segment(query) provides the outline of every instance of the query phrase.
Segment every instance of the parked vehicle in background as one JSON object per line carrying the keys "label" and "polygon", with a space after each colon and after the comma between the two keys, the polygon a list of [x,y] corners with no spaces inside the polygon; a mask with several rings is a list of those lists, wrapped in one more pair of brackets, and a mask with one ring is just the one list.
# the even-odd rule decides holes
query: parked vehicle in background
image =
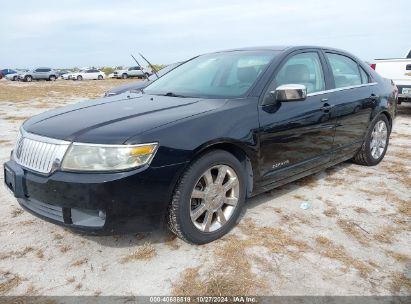
{"label": "parked vehicle in background", "polygon": [[65,70],[66,69],[62,70],[56,70],[57,78],[61,78],[61,76],[67,74],[71,73],[73,72],[69,70]]}
{"label": "parked vehicle in background", "polygon": [[141,78],[150,76],[151,74],[151,70],[148,69],[143,67],[143,69],[142,69],[138,66],[133,66],[135,67],[131,67],[124,69],[115,70],[113,73],[113,78],[119,78],[126,79],[132,77],[137,77]]}
{"label": "parked vehicle in background", "polygon": [[369,65],[382,76],[389,79],[392,79],[398,89],[398,103],[405,102],[411,102],[411,49],[406,53],[405,58],[379,59],[375,59],[374,63]]}
{"label": "parked vehicle in background", "polygon": [[79,72],[71,73],[68,77],[73,80],[80,80],[78,81],[85,80],[101,80],[105,79],[105,73],[99,70],[95,69],[87,69]]}
{"label": "parked vehicle in background", "polygon": [[17,81],[19,76],[19,73],[18,75],[17,71],[14,73],[8,74],[3,77],[6,79],[12,81]]}
{"label": "parked vehicle in background", "polygon": [[[150,75],[147,79],[133,83],[131,83],[112,88],[106,92],[105,91],[104,97],[112,96],[120,94],[125,92],[132,91],[138,91],[143,89],[158,78],[167,73],[181,64],[182,64],[182,62],[178,62],[169,65],[165,67],[158,71],[157,70],[157,75],[155,74]],[[109,76],[110,77],[111,73]]]}
{"label": "parked vehicle in background", "polygon": [[93,233],[110,233],[146,231],[161,227],[166,221],[170,230],[183,240],[198,244],[210,242],[223,236],[237,223],[246,199],[350,159],[361,165],[374,166],[382,161],[386,152],[396,110],[395,86],[353,55],[336,48],[302,47],[265,47],[238,49],[207,54],[193,58],[153,82],[140,94],[126,98],[121,95],[110,97],[109,103],[102,99],[80,103],[42,113],[25,121],[21,127],[11,159],[4,164],[4,181],[24,209],[41,218],[65,227]]}
{"label": "parked vehicle in background", "polygon": [[19,75],[18,79],[26,82],[30,82],[34,80],[44,80],[55,81],[57,78],[57,72],[54,70],[50,68],[42,67],[44,68],[38,68],[28,72],[24,72],[20,74]]}
{"label": "parked vehicle in background", "polygon": [[16,74],[17,72],[16,70],[10,69],[4,69],[0,70],[0,80],[1,78],[1,77],[5,77],[7,75],[12,74]]}
{"label": "parked vehicle in background", "polygon": [[71,74],[74,73],[70,71],[65,73],[64,73],[60,75],[60,78],[66,80],[70,79],[71,78]]}

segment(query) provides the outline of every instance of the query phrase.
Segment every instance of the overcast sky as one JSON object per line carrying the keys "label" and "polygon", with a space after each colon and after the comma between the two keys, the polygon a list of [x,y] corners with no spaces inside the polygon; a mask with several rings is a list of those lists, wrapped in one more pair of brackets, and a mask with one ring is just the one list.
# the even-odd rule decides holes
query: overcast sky
{"label": "overcast sky", "polygon": [[410,0],[305,0],[298,1],[284,0],[260,1],[254,0],[219,1],[215,0],[199,1],[194,0],[148,1],[62,0],[10,1],[0,0],[0,68],[33,68],[37,66],[66,67],[132,65],[130,53],[141,52],[154,63],[170,63],[183,60],[204,52],[246,46],[279,45],[299,45],[303,44],[331,46],[347,50],[366,60],[387,57],[402,57],[411,46]]}

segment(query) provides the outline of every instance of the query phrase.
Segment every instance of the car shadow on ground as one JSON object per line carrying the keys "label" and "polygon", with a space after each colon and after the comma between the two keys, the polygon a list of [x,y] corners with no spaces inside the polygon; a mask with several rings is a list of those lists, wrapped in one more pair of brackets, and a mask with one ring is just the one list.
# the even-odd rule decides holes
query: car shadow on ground
{"label": "car shadow on ground", "polygon": [[[147,243],[152,244],[166,244],[175,241],[175,235],[170,232],[166,227],[152,232],[105,236],[96,236],[84,234],[67,230],[80,236],[90,241],[105,247],[113,247],[118,248],[142,246]],[[273,199],[278,199],[304,186],[305,182],[314,183],[338,173],[341,170],[355,164],[348,161],[337,165],[304,178],[284,185],[255,196],[247,200],[240,216],[240,222],[246,215],[246,214],[262,204],[264,204]]]}

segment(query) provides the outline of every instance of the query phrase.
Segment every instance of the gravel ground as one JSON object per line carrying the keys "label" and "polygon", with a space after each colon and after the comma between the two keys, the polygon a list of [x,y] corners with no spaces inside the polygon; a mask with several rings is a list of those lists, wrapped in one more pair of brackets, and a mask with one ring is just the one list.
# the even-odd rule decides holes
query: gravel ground
{"label": "gravel ground", "polygon": [[[200,294],[251,295],[411,295],[411,104],[402,104],[390,140],[390,145],[384,161],[375,167],[363,167],[348,162],[250,199],[240,224],[221,240],[202,246],[188,245],[166,231],[122,236],[95,237],[78,234],[38,219],[22,210],[4,185],[0,187],[0,295],[196,295]],[[109,87],[124,83],[120,80],[74,82],[68,81],[25,83],[0,81],[0,162],[7,161],[19,126],[24,119],[45,110],[84,99],[100,97]],[[310,202],[311,208],[304,210],[299,207],[304,202]]]}

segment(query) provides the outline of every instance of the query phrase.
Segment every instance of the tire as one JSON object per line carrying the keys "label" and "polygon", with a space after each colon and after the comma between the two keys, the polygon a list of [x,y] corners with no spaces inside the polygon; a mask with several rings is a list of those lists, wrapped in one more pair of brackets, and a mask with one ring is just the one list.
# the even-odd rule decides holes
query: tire
{"label": "tire", "polygon": [[49,81],[55,81],[56,80],[56,76],[52,75],[50,76],[49,77]]}
{"label": "tire", "polygon": [[353,162],[361,165],[370,166],[374,166],[381,162],[384,157],[388,147],[389,141],[389,136],[391,131],[391,127],[387,118],[384,114],[380,114],[372,123],[370,128],[367,133],[366,137],[360,149],[354,157]]}
{"label": "tire", "polygon": [[83,79],[83,78],[80,74],[78,77],[77,75],[77,80],[80,81],[84,80]]}
{"label": "tire", "polygon": [[15,75],[12,79],[12,81],[17,81],[18,79],[17,75],[16,77]]}
{"label": "tire", "polygon": [[[243,167],[236,157],[226,151],[220,150],[215,150],[201,156],[197,159],[187,168],[175,189],[171,202],[169,206],[167,220],[169,229],[180,238],[190,243],[199,244],[203,244],[211,242],[221,237],[230,231],[236,223],[238,219],[245,200],[245,175]],[[221,176],[224,176],[219,184],[217,177],[219,172],[222,172]],[[223,189],[224,185],[227,187],[232,186],[225,193]],[[197,198],[200,193],[202,198]],[[207,171],[210,175],[206,174]]]}
{"label": "tire", "polygon": [[98,80],[103,80],[103,76],[101,75],[99,75],[98,78]]}
{"label": "tire", "polygon": [[128,78],[128,74],[124,73],[123,73],[121,78],[123,79],[127,79]]}
{"label": "tire", "polygon": [[25,76],[24,81],[27,82],[32,82],[33,79],[32,76]]}
{"label": "tire", "polygon": [[143,78],[147,78],[151,75],[149,73],[145,73],[145,77]]}

